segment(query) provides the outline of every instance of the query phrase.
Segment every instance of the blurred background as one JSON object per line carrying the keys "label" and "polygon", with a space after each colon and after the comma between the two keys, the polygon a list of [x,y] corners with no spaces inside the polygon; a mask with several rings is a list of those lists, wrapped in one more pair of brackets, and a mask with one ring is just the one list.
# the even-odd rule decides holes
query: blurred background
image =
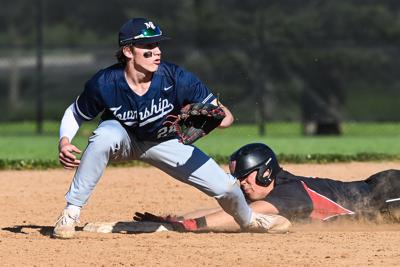
{"label": "blurred background", "polygon": [[73,102],[82,90],[85,82],[98,70],[116,62],[114,53],[117,49],[117,37],[120,26],[131,17],[145,17],[160,25],[164,33],[173,39],[162,44],[163,58],[190,70],[206,83],[215,94],[219,94],[222,102],[233,110],[238,123],[257,123],[259,135],[268,133],[268,122],[281,121],[300,121],[305,135],[326,134],[341,134],[342,122],[398,122],[400,118],[400,81],[397,75],[400,68],[400,0],[328,0],[324,1],[310,0],[295,1],[283,0],[158,0],[123,0],[105,1],[83,0],[76,1],[46,0],[1,0],[0,19],[0,115],[0,122],[37,121],[39,133],[43,121],[60,120],[66,107]]}

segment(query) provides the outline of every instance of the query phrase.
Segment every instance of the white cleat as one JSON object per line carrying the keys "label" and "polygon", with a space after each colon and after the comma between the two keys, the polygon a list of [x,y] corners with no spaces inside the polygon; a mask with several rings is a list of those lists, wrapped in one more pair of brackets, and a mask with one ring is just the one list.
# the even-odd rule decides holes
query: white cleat
{"label": "white cleat", "polygon": [[73,238],[75,233],[75,225],[80,222],[79,221],[79,214],[77,215],[73,215],[69,209],[64,209],[63,213],[61,215],[55,224],[55,225],[52,236],[56,238],[67,239]]}
{"label": "white cleat", "polygon": [[281,234],[286,233],[290,230],[291,225],[290,221],[284,217],[279,215],[273,214],[265,215],[267,214],[254,213],[253,211],[250,224],[246,227],[246,230],[248,230],[252,232],[264,232],[274,234]]}

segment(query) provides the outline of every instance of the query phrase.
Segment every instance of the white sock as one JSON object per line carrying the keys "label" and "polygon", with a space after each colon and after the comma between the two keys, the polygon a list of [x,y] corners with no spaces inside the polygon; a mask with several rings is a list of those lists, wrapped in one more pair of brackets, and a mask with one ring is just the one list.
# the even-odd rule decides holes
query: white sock
{"label": "white sock", "polygon": [[81,207],[79,206],[74,205],[69,203],[67,203],[66,210],[67,208],[70,212],[69,214],[73,216],[74,217],[79,218],[80,214]]}

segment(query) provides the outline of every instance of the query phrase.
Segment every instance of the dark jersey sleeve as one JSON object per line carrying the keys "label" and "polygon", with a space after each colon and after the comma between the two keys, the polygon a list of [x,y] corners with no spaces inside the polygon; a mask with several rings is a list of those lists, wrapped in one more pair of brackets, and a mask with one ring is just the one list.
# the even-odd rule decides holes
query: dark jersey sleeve
{"label": "dark jersey sleeve", "polygon": [[177,72],[177,79],[180,85],[178,94],[181,99],[181,103],[209,103],[213,101],[216,97],[212,94],[205,84],[200,81],[194,74],[178,67]]}
{"label": "dark jersey sleeve", "polygon": [[77,99],[74,104],[78,115],[84,120],[88,121],[94,119],[98,114],[104,110],[104,103],[101,95],[99,86],[95,85],[98,84],[92,79],[85,84],[85,88],[81,95]]}
{"label": "dark jersey sleeve", "polygon": [[275,186],[271,192],[267,196],[264,200],[275,206],[278,210],[281,215],[291,219],[302,219],[307,218],[313,209],[313,205],[311,200],[300,181],[293,180]]}

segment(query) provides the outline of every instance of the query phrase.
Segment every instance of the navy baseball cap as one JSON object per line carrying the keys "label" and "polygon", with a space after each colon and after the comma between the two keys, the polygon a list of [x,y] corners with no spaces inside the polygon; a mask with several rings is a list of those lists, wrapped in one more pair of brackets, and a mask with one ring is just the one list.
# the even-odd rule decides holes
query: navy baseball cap
{"label": "navy baseball cap", "polygon": [[161,42],[159,41],[171,39],[163,35],[161,29],[156,25],[152,22],[144,18],[133,18],[125,23],[120,29],[119,34],[119,46],[123,46],[131,44],[143,44]]}

